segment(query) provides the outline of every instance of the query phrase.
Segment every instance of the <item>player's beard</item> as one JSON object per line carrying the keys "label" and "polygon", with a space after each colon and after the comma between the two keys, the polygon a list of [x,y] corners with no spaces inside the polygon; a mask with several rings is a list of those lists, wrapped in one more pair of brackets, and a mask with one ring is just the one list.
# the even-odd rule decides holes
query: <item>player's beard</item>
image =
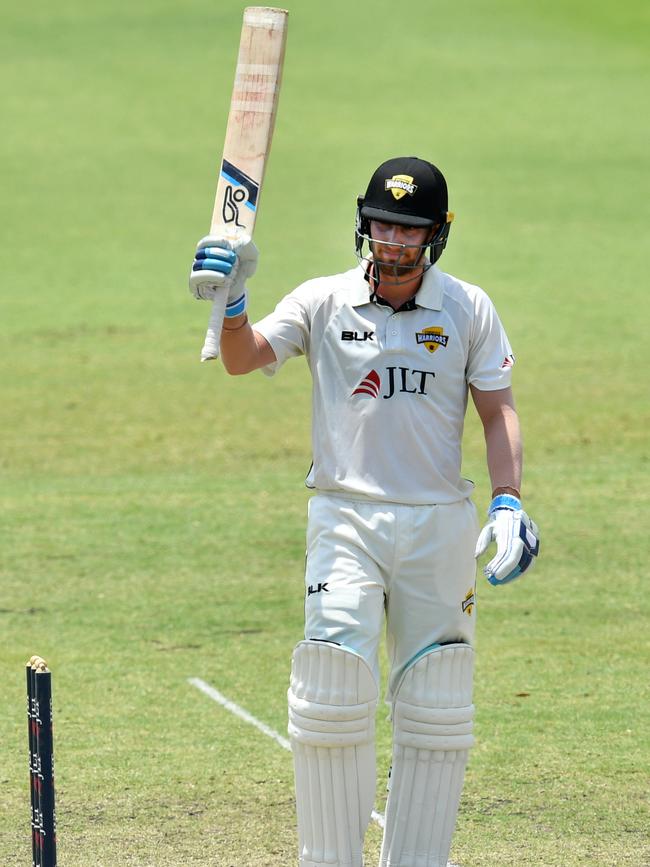
{"label": "player's beard", "polygon": [[[381,282],[397,284],[407,282],[411,280],[426,269],[428,264],[425,255],[426,245],[414,247],[404,247],[398,248],[398,246],[373,240],[370,246],[373,256],[373,260]],[[388,246],[398,250],[397,256],[389,254]]]}

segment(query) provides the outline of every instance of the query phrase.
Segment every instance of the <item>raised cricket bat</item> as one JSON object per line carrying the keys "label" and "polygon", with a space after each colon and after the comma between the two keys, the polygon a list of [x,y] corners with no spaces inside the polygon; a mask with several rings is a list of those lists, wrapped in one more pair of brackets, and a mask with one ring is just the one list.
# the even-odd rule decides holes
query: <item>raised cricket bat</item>
{"label": "raised cricket bat", "polygon": [[[270,150],[279,96],[287,33],[288,11],[277,8],[252,6],[244,10],[241,38],[221,164],[209,234],[221,234],[235,238],[240,233],[253,235],[266,163]],[[226,303],[226,293],[222,292],[215,299],[201,357],[202,361],[217,358]]]}

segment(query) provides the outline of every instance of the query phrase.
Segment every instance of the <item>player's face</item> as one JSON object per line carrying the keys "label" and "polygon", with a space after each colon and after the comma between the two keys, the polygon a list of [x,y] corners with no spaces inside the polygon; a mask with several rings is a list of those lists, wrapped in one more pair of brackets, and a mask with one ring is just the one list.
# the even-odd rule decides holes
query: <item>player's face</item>
{"label": "player's face", "polygon": [[413,269],[420,262],[423,252],[423,247],[431,238],[434,230],[430,228],[413,227],[371,220],[370,227],[370,232],[372,239],[371,247],[374,259],[382,271],[386,270],[393,273]]}

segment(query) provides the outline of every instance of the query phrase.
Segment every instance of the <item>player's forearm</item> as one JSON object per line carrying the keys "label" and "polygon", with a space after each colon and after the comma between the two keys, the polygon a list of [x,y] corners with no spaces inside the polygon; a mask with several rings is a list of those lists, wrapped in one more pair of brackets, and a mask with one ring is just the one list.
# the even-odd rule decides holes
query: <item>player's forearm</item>
{"label": "player's forearm", "polygon": [[239,375],[248,373],[274,361],[274,355],[267,341],[252,328],[245,312],[239,316],[233,317],[225,322],[222,330],[220,346],[220,353],[225,368],[230,375]]}
{"label": "player's forearm", "polygon": [[493,493],[508,493],[517,495],[521,489],[523,452],[520,428],[518,417],[515,408],[504,404],[499,412],[487,419],[484,425],[488,469],[492,485]]}

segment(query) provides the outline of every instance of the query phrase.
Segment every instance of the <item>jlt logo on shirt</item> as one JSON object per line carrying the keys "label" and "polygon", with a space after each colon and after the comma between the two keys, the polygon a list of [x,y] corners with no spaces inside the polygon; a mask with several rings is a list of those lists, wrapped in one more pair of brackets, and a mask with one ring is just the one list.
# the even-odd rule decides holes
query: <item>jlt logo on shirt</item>
{"label": "jlt logo on shirt", "polygon": [[[384,388],[383,399],[390,399],[397,393],[406,393],[422,395],[427,395],[426,387],[428,382],[428,377],[435,378],[435,372],[399,366],[390,366],[385,368],[387,376],[384,377]],[[364,378],[353,391],[352,395],[365,395],[375,398],[379,397],[382,387],[382,379],[374,368]]]}

